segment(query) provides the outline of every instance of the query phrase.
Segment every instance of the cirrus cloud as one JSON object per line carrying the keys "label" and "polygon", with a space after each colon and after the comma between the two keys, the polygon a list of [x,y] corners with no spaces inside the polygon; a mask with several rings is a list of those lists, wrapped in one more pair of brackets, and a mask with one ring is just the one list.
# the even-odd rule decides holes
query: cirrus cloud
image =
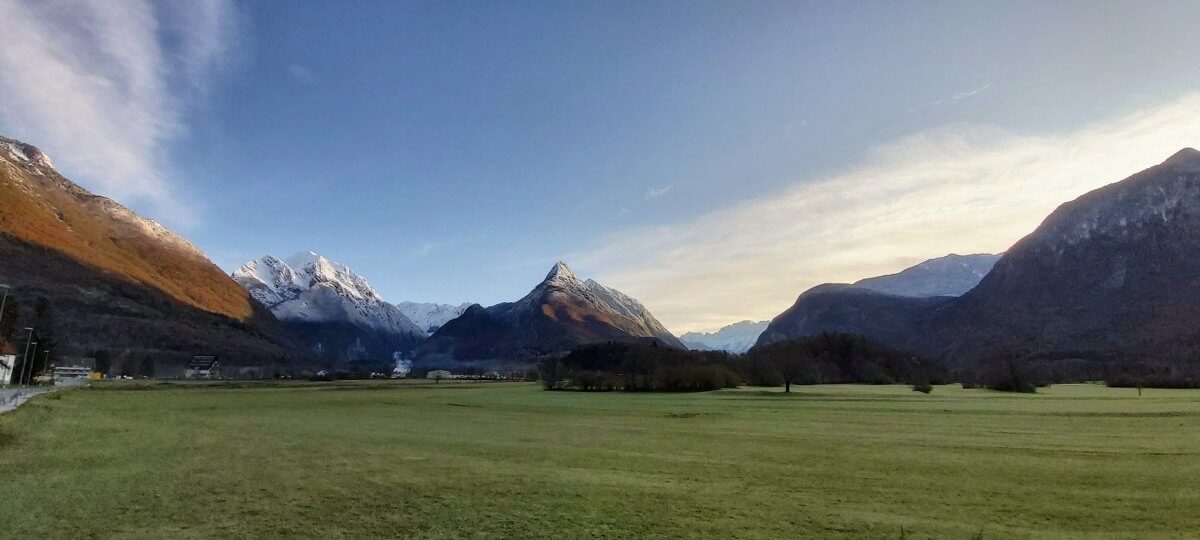
{"label": "cirrus cloud", "polygon": [[29,1],[0,1],[0,19],[7,34],[0,58],[0,122],[5,134],[38,146],[52,156],[60,169],[95,191],[128,202],[145,201],[154,212],[178,223],[190,221],[187,209],[174,197],[166,146],[181,133],[188,106],[205,95],[213,77],[223,68],[238,16],[230,0],[191,0],[187,2],[156,3],[143,0]]}

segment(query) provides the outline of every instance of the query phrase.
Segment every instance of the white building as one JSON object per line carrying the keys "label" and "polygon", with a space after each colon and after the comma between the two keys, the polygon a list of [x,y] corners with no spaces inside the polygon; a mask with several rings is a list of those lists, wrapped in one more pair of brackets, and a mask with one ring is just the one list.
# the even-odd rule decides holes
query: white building
{"label": "white building", "polygon": [[16,364],[16,355],[0,355],[0,385],[7,385],[12,383],[13,375],[13,369]]}

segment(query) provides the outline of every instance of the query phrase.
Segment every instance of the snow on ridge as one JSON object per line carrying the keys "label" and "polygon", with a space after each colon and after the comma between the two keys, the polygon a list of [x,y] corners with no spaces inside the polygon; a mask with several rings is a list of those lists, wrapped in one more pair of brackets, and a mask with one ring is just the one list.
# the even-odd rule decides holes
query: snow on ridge
{"label": "snow on ridge", "polygon": [[714,332],[691,332],[683,334],[680,338],[689,348],[698,349],[722,350],[739,355],[749,350],[756,342],[759,336],[768,326],[769,321],[756,321],[744,320],[739,322],[725,326]]}
{"label": "snow on ridge", "polygon": [[349,322],[363,326],[416,335],[426,335],[425,329],[419,327],[395,306],[385,302],[363,277],[356,274],[346,266],[331,261],[313,252],[301,252],[284,261],[269,255],[247,262],[232,274],[233,279],[249,291],[254,298],[269,308],[279,319],[313,322]]}
{"label": "snow on ridge", "polygon": [[423,328],[427,334],[431,335],[433,331],[460,315],[473,304],[468,302],[457,305],[433,303],[423,303],[408,301],[403,301],[394,305],[419,327]]}
{"label": "snow on ridge", "polygon": [[0,136],[0,149],[7,149],[8,157],[15,160],[54,169],[54,165],[50,157],[35,146],[13,139]]}

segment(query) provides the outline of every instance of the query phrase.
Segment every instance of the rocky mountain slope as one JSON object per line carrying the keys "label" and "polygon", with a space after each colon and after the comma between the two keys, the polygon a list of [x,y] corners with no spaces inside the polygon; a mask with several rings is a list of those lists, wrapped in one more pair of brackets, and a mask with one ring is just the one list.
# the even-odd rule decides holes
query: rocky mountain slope
{"label": "rocky mountain slope", "polygon": [[746,320],[723,327],[712,333],[691,332],[683,334],[680,339],[686,346],[693,350],[721,350],[736,354],[744,353],[751,348],[768,325],[770,321],[761,321],[757,322]]}
{"label": "rocky mountain slope", "polygon": [[289,340],[282,334],[274,317],[186,240],[109,199],[92,194],[59,174],[46,154],[23,142],[0,137],[0,282],[10,283],[26,314],[37,296],[48,298],[61,326],[57,332],[68,354],[84,354],[101,347],[115,354],[153,355],[159,361],[203,352],[223,354],[227,362],[256,363],[286,359],[294,354]]}
{"label": "rocky mountain slope", "polygon": [[581,281],[565,263],[559,262],[553,267],[544,280],[522,299],[485,308],[474,304],[460,316],[446,323],[419,348],[418,361],[425,365],[447,365],[463,362],[504,362],[514,364],[527,363],[542,357],[567,351],[581,344],[602,341],[652,341],[668,347],[685,348],[683,344],[655,319],[644,306],[629,296],[591,280]]}
{"label": "rocky mountain slope", "polygon": [[390,358],[394,352],[407,353],[426,336],[425,329],[415,324],[398,308],[384,301],[365,279],[344,266],[312,252],[301,252],[284,261],[269,255],[246,263],[232,274],[233,279],[265,306],[317,355],[335,361],[372,358]]}
{"label": "rocky mountain slope", "polygon": [[1161,164],[1061,205],[1032,233],[1013,246],[974,290],[935,315],[926,347],[938,351],[955,364],[970,364],[1007,351],[1029,352],[1043,356],[1196,362],[1200,355],[1200,152],[1190,148],[1180,151]]}
{"label": "rocky mountain slope", "polygon": [[961,297],[936,299],[851,295],[824,302],[841,317],[835,320],[813,308],[819,294],[806,293],[772,322],[758,342],[763,343],[835,329],[856,332],[889,345],[943,358],[956,367],[968,367],[1014,355],[1133,362],[1144,361],[1193,363],[1200,354],[1200,234],[1200,152],[1185,148],[1161,164],[1059,206],[1037,229],[1006,252],[979,284]]}

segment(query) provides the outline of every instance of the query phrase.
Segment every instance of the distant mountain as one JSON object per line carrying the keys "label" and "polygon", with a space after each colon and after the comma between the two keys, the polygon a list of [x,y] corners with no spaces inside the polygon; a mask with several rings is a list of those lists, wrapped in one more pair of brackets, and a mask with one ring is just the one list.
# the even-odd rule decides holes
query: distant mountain
{"label": "distant mountain", "polygon": [[846,284],[823,284],[803,292],[791,307],[773,319],[757,340],[756,346],[829,332],[850,333],[863,335],[879,343],[903,350],[914,339],[920,336],[926,323],[936,308],[950,302],[954,297],[945,296],[923,297],[912,297],[887,294]]}
{"label": "distant mountain", "polygon": [[421,303],[405,301],[394,305],[419,327],[424,329],[429,336],[447,322],[461,315],[472,303],[466,303],[458,305],[432,303]]}
{"label": "distant mountain", "polygon": [[248,262],[234,272],[231,277],[267,308],[318,356],[335,361],[374,358],[390,358],[394,352],[407,353],[426,336],[425,330],[414,323],[398,308],[384,301],[365,279],[344,266],[312,252],[301,252],[283,261],[270,255]]}
{"label": "distant mountain", "polygon": [[683,344],[655,319],[643,305],[629,296],[591,280],[581,281],[565,263],[558,262],[544,280],[522,299],[485,308],[474,304],[459,317],[446,323],[421,346],[418,352],[418,360],[427,366],[460,362],[527,363],[546,356],[565,352],[581,344],[604,341],[656,342],[664,346],[685,348]]}
{"label": "distant mountain", "polygon": [[1011,355],[1134,362],[1185,363],[1193,367],[1200,354],[1200,224],[1200,152],[1185,148],[1161,164],[1059,206],[1038,228],[1007,251],[978,285],[959,298],[909,298],[877,293],[873,296],[844,291],[825,298],[815,289],[800,296],[795,305],[776,318],[759,339],[760,344],[836,329],[858,333],[891,346],[943,358],[956,367],[968,367]]}
{"label": "distant mountain", "polygon": [[825,284],[814,287],[800,295],[794,305],[776,318],[759,334],[757,343],[766,344],[781,340],[827,332],[844,332],[874,335],[886,334],[898,338],[918,331],[928,308],[944,303],[937,298],[959,296],[976,286],[1001,256],[989,254],[962,255],[952,254],[928,260],[894,274],[863,279],[853,284]]}
{"label": "distant mountain", "polygon": [[174,361],[198,353],[219,353],[226,364],[258,364],[292,359],[295,351],[274,318],[187,240],[109,199],[92,194],[59,174],[50,159],[36,147],[0,136],[0,281],[13,286],[13,297],[20,300],[22,313],[32,313],[34,299],[44,296],[55,313],[60,354],[85,355],[96,349],[105,349],[119,361],[124,356],[150,357],[159,361]]}
{"label": "distant mountain", "polygon": [[928,260],[895,274],[863,279],[853,284],[854,286],[892,295],[918,297],[947,296],[960,296],[976,286],[994,266],[1000,255],[988,254],[959,255],[952,254],[944,257]]}
{"label": "distant mountain", "polygon": [[763,321],[755,322],[747,320],[722,327],[717,332],[707,333],[691,332],[683,334],[680,339],[686,346],[693,350],[722,350],[736,354],[744,353],[753,346],[761,333],[767,328],[769,321]]}

